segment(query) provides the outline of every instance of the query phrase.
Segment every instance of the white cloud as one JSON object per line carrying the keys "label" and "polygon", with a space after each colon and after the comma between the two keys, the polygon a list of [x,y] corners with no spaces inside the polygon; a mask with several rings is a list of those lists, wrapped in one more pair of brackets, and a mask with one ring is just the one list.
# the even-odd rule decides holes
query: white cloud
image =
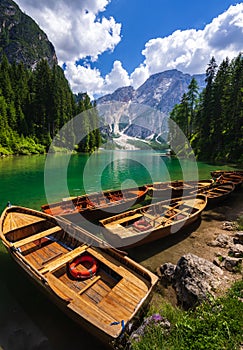
{"label": "white cloud", "polygon": [[139,67],[136,68],[131,75],[131,84],[135,89],[142,85],[149,77],[149,73],[148,68],[145,64],[140,64]]}
{"label": "white cloud", "polygon": [[113,65],[113,67],[110,73],[105,76],[105,85],[110,92],[112,92],[118,88],[122,86],[129,86],[131,82],[128,74],[126,70],[122,67],[122,63],[119,61],[115,61]]}
{"label": "white cloud", "polygon": [[103,87],[104,85],[104,78],[102,78],[99,69],[92,69],[88,66],[85,67],[80,65],[77,65],[73,62],[67,62],[66,67],[65,73],[66,77],[71,84],[72,89],[74,93],[83,92],[87,92],[92,99],[94,94],[102,94],[104,91]]}
{"label": "white cloud", "polygon": [[98,14],[103,11],[111,0],[72,0],[67,2],[63,0],[44,0],[40,1],[32,0],[17,0],[19,6],[35,19],[48,36],[49,40],[53,43],[56,50],[58,59],[61,64],[66,61],[73,61],[90,56],[92,60],[97,60],[98,56],[108,50],[113,50],[120,41],[121,24],[117,23],[113,17],[107,18],[103,17],[99,19]]}
{"label": "white cloud", "polygon": [[202,30],[191,29],[182,31],[178,30],[174,32],[168,37],[151,39],[145,45],[145,49],[141,52],[145,57],[143,64],[132,73],[134,84],[141,81],[140,73],[142,77],[145,71],[149,75],[166,70],[175,68],[186,73],[204,73],[211,57],[214,56],[217,62],[221,63],[227,56],[231,59],[235,57],[243,48],[243,2],[234,6],[230,6],[228,10],[216,18]]}
{"label": "white cloud", "polygon": [[186,73],[204,73],[211,57],[215,57],[218,64],[228,56],[232,60],[243,48],[243,3],[232,6],[226,11],[215,18],[201,30],[190,29],[186,30],[178,30],[166,37],[152,38],[146,43],[143,51],[144,61],[139,64],[129,76],[120,61],[115,61],[110,73],[103,77],[98,69],[88,66],[76,66],[75,61],[82,58],[90,58],[93,62],[103,53],[108,50],[112,51],[121,40],[121,24],[117,23],[113,17],[108,18],[99,16],[112,0],[71,0],[67,2],[63,0],[16,0],[22,9],[39,23],[55,47],[60,64],[67,62],[66,76],[74,92],[82,92],[87,91],[91,96],[109,93],[122,86],[131,85],[137,88],[152,74],[174,68]]}
{"label": "white cloud", "polygon": [[83,92],[87,92],[91,98],[102,95],[109,93],[111,93],[118,88],[122,86],[128,86],[131,82],[128,75],[127,71],[122,67],[121,61],[115,61],[112,69],[110,73],[105,76],[105,78],[102,77],[98,69],[92,69],[88,64],[86,67],[76,64],[72,62],[67,62],[66,67],[65,74],[67,78],[72,84],[72,89],[74,93]]}

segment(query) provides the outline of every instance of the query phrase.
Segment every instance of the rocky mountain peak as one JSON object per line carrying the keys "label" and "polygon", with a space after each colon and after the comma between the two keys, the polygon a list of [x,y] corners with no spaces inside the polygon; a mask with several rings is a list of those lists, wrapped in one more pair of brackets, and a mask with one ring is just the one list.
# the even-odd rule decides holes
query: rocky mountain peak
{"label": "rocky mountain peak", "polygon": [[4,53],[7,57],[10,63],[17,62],[15,63],[23,62],[26,67],[33,68],[42,59],[46,59],[50,65],[57,63],[57,59],[54,47],[48,39],[47,35],[43,32],[33,19],[21,11],[17,4],[11,0],[1,0],[0,5],[0,60]]}

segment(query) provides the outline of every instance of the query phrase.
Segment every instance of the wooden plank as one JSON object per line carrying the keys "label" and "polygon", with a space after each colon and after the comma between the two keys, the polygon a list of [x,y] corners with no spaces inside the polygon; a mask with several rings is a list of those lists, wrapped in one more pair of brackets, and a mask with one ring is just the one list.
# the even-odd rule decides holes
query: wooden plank
{"label": "wooden plank", "polygon": [[100,329],[107,334],[115,338],[121,333],[122,329],[121,325],[120,323],[111,325],[113,324],[111,323],[119,321],[115,316],[107,315],[104,311],[101,315],[101,310],[97,308],[98,312],[92,308],[90,308],[88,302],[83,299],[82,298],[82,303],[77,304],[79,303],[72,302],[67,305],[67,307],[79,315],[80,315],[89,322],[99,329]]}
{"label": "wooden plank", "polygon": [[[74,291],[68,287],[51,273],[48,273],[46,276],[47,281],[51,289],[62,299],[70,303],[66,306],[76,312],[79,315],[83,317],[93,324],[102,329],[108,334],[116,332],[122,326],[116,328],[111,327],[111,322],[118,320],[107,313],[107,311],[100,308],[91,303],[88,302]],[[112,311],[115,315],[116,310]]]}
{"label": "wooden plank", "polygon": [[109,294],[104,298],[103,298],[101,302],[99,304],[99,309],[104,311],[107,313],[111,316],[116,316],[116,319],[120,320],[127,320],[131,316],[132,312],[127,310],[119,301],[115,299],[115,294]]}
{"label": "wooden plank", "polygon": [[141,299],[141,295],[142,296],[145,294],[143,293],[148,291],[148,289],[147,287],[147,291],[141,291],[141,288],[134,283],[130,281],[128,281],[124,278],[125,279],[121,280],[119,284],[115,287],[116,289],[120,288],[122,292],[122,290],[126,290],[126,292],[135,297],[138,299]]}
{"label": "wooden plank", "polygon": [[40,273],[44,274],[50,271],[52,271],[63,265],[74,258],[79,255],[87,249],[89,247],[86,245],[82,245],[67,253],[63,256],[48,264],[40,270]]}
{"label": "wooden plank", "polygon": [[[124,223],[128,221],[133,220],[139,218],[143,216],[143,214],[139,213],[137,213],[133,215],[129,215],[124,217],[120,219],[115,220],[104,225],[108,227],[110,226],[112,229],[113,225]],[[106,220],[109,221],[109,220],[110,219]]]}
{"label": "wooden plank", "polygon": [[14,248],[18,248],[24,245],[29,243],[47,236],[60,231],[62,230],[59,226],[55,226],[55,227],[49,229],[36,234],[32,235],[31,236],[21,240],[17,242],[12,244],[12,245]]}
{"label": "wooden plank", "polygon": [[78,292],[79,295],[83,294],[85,292],[87,292],[85,291],[94,285],[92,284],[95,284],[101,277],[102,276],[97,276],[95,277],[89,281],[89,283],[82,289]]}
{"label": "wooden plank", "polygon": [[[106,300],[108,303],[110,300],[112,305],[112,300],[115,300],[117,304],[118,303],[120,307],[125,309],[131,314],[133,313],[138,303],[138,300],[135,301],[135,300],[127,297],[127,295],[124,289],[124,294],[120,293],[119,294],[119,290],[114,288],[103,300]],[[142,299],[141,297],[140,300]]]}

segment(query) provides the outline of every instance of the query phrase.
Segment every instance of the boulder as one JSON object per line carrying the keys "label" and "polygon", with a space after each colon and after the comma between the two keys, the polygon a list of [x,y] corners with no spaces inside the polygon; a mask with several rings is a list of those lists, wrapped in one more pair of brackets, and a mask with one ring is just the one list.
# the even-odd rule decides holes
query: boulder
{"label": "boulder", "polygon": [[230,231],[234,231],[236,229],[236,225],[235,223],[230,221],[227,221],[222,224],[222,229]]}
{"label": "boulder", "polygon": [[192,308],[210,296],[214,296],[217,289],[221,284],[224,277],[222,269],[211,262],[190,253],[180,257],[172,275],[173,267],[167,264],[166,266],[163,265],[159,268],[164,278],[168,277],[168,282],[170,281],[176,293],[178,302],[185,309]]}
{"label": "boulder", "polygon": [[238,231],[235,236],[236,236],[234,240],[235,244],[238,244],[236,243],[241,244],[243,245],[243,231]]}
{"label": "boulder", "polygon": [[214,241],[213,241],[206,243],[210,246],[224,248],[230,247],[233,243],[233,238],[229,236],[226,234],[219,234]]}
{"label": "boulder", "polygon": [[239,258],[243,258],[243,245],[241,244],[235,244],[230,247],[229,252],[228,251],[229,256]]}
{"label": "boulder", "polygon": [[223,264],[222,266],[227,270],[231,272],[236,272],[239,268],[242,262],[242,259],[231,257],[226,257],[224,261],[223,260]]}

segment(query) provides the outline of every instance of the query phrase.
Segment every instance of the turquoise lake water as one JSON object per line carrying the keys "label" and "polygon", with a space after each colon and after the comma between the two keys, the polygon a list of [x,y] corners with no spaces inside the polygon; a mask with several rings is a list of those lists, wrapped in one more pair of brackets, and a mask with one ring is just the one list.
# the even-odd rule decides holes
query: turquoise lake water
{"label": "turquoise lake water", "polygon": [[133,187],[157,181],[167,181],[171,179],[184,179],[188,180],[197,178],[206,179],[210,178],[210,171],[217,169],[231,169],[228,167],[220,167],[199,162],[197,163],[187,160],[179,160],[162,156],[158,152],[138,151],[100,151],[89,156],[80,154],[70,155],[60,154],[54,155],[50,155],[46,165],[46,156],[42,155],[38,156],[25,156],[4,158],[0,159],[0,210],[2,211],[9,200],[13,204],[39,209],[41,205],[47,202],[46,191],[48,195],[49,200],[57,201],[65,197],[77,195],[114,188],[124,188]]}

